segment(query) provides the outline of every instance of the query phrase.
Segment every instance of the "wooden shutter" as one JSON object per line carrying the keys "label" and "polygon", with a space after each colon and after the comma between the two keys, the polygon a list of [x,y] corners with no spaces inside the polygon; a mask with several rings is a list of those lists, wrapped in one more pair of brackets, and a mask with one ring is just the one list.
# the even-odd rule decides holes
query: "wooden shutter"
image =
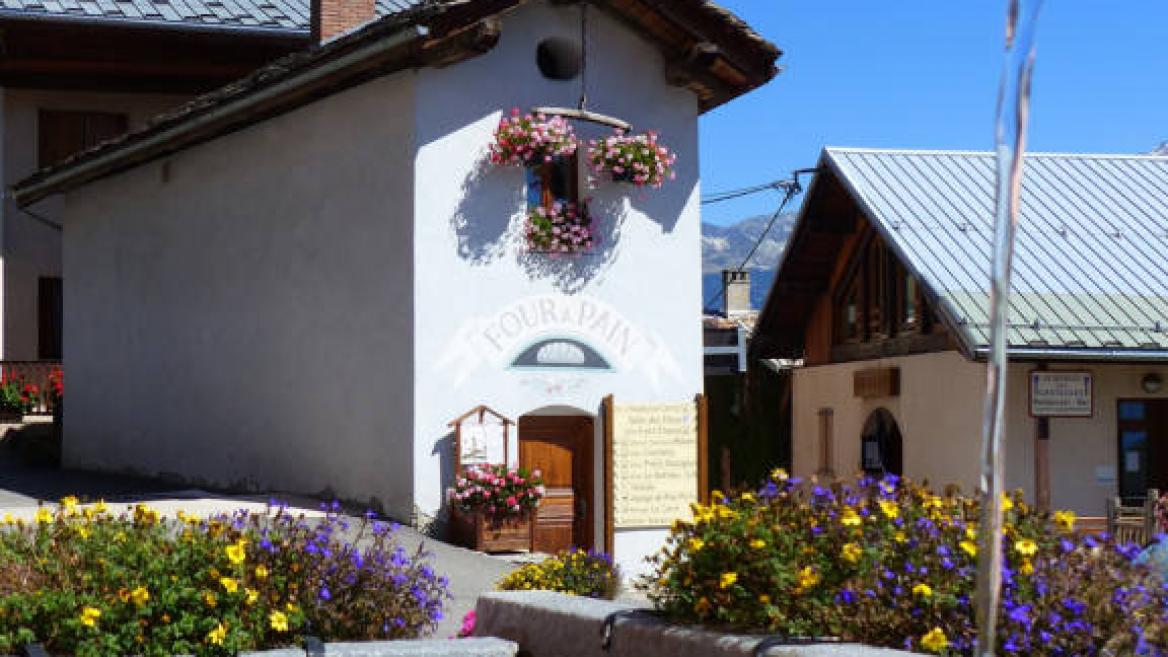
{"label": "wooden shutter", "polygon": [[62,288],[62,279],[58,277],[40,277],[38,281],[38,358],[42,360],[60,360],[62,353],[62,303],[63,299]]}

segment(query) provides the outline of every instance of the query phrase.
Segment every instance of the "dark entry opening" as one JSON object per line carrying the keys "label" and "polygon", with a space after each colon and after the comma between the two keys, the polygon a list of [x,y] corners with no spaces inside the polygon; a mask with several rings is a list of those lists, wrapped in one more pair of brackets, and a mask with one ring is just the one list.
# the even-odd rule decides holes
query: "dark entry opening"
{"label": "dark entry opening", "polygon": [[902,437],[894,417],[887,409],[881,408],[869,415],[862,432],[862,447],[861,454],[862,468],[867,475],[880,476],[891,474],[899,476],[903,475],[903,452]]}

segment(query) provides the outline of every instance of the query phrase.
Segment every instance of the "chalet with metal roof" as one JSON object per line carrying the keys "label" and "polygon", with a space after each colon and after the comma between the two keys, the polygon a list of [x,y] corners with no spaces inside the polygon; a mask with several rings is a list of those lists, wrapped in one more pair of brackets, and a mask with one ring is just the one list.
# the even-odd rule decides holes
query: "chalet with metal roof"
{"label": "chalet with metal roof", "polygon": [[[793,376],[794,467],[799,473],[885,471],[970,487],[976,483],[986,352],[996,160],[991,153],[828,148],[824,151],[752,340],[753,357],[805,360]],[[1161,382],[1168,377],[1168,156],[1033,153],[1026,156],[1014,265],[1008,336],[1011,360],[1010,479],[1041,502],[1100,516],[1109,496],[1141,497],[1146,489],[1168,487],[1168,403]]]}

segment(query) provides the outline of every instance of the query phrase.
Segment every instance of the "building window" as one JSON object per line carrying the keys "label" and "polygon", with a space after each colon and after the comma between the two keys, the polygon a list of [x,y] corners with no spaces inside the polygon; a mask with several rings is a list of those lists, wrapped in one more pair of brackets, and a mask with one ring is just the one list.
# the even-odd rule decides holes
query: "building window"
{"label": "building window", "polygon": [[128,127],[128,120],[125,114],[102,112],[40,110],[38,114],[38,166],[43,167],[62,161],[72,155],[93,147],[104,141],[118,136],[126,132]]}
{"label": "building window", "polygon": [[38,281],[38,358],[42,360],[60,360],[62,355],[62,279],[58,277],[41,277]]}
{"label": "building window", "polygon": [[817,475],[828,477],[834,477],[834,446],[833,425],[834,413],[832,408],[823,408],[818,411],[819,425],[819,466],[817,470]]}
{"label": "building window", "polygon": [[540,206],[549,208],[556,203],[577,203],[579,186],[579,169],[577,156],[557,158],[539,165],[527,168],[527,201],[530,210]]}
{"label": "building window", "polygon": [[903,445],[902,437],[894,417],[887,409],[881,408],[870,414],[863,428],[861,438],[861,465],[864,472],[871,476],[882,477],[888,474],[903,475]]}

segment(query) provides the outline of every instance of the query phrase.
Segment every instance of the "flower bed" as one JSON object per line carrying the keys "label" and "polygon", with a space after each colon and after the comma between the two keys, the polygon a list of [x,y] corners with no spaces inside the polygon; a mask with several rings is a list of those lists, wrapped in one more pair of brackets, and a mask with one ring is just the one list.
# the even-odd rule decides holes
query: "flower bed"
{"label": "flower bed", "polygon": [[451,502],[460,510],[468,512],[482,511],[495,516],[520,515],[535,509],[546,492],[539,471],[529,472],[522,468],[513,469],[503,465],[469,467],[457,480],[448,493]]}
{"label": "flower bed", "polygon": [[35,409],[39,393],[37,386],[16,374],[6,374],[0,377],[0,416],[19,418]]}
{"label": "flower bed", "polygon": [[[975,500],[956,496],[936,496],[923,487],[890,478],[880,481],[864,477],[850,484],[805,485],[779,471],[759,490],[729,499],[716,493],[712,506],[695,506],[693,521],[676,523],[664,551],[655,557],[655,574],[642,584],[656,608],[672,620],[732,630],[839,639],[946,655],[973,655],[976,635],[972,601],[978,549]],[[1107,538],[1073,534],[1074,514],[1060,512],[1049,516],[1035,512],[1014,495],[1006,499],[1004,580],[998,655],[1039,655],[1165,654],[1168,649],[1168,593],[1157,576],[1131,561],[1139,547],[1119,545]]]}
{"label": "flower bed", "polygon": [[497,585],[497,590],[546,590],[593,598],[614,599],[620,590],[620,573],[607,554],[572,549],[557,554],[538,563],[527,564],[505,576]]}
{"label": "flower bed", "polygon": [[639,135],[627,135],[618,129],[615,134],[602,140],[590,142],[589,161],[593,174],[598,177],[608,178],[615,182],[625,182],[640,187],[646,186],[661,187],[667,179],[674,179],[677,175],[672,171],[677,157],[667,147],[659,143],[657,133],[651,132]]}
{"label": "flower bed", "polygon": [[84,508],[68,497],[56,512],[42,506],[31,523],[4,518],[0,531],[0,653],[15,653],[22,644],[40,642],[52,653],[83,657],[109,655],[219,655],[297,644],[301,635],[310,633],[326,640],[412,639],[433,631],[448,596],[446,579],[435,574],[422,553],[409,554],[394,542],[391,525],[368,518],[354,527],[332,507],[324,519],[310,521],[279,506],[267,515],[241,513],[204,519],[179,512],[179,520],[168,520],[142,504],[129,513],[113,516],[102,502]]}

